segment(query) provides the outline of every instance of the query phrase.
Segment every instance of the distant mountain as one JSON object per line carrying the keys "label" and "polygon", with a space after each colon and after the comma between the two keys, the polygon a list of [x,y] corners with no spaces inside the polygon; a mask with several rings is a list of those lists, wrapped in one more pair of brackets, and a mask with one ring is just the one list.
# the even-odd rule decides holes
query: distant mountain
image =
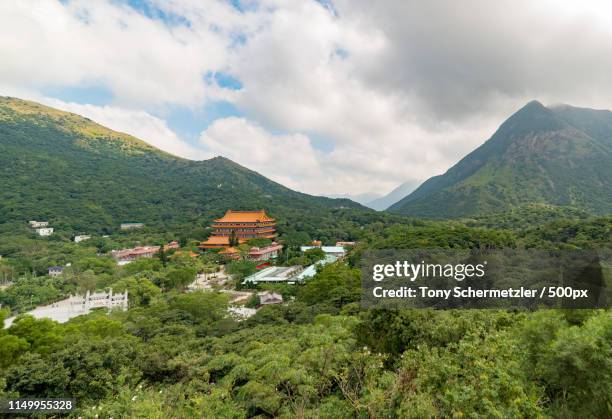
{"label": "distant mountain", "polygon": [[366,206],[379,211],[383,211],[407,195],[414,190],[416,186],[414,182],[404,182],[386,195],[368,202],[364,203]]}
{"label": "distant mountain", "polygon": [[282,219],[281,223],[308,225],[315,224],[340,208],[365,208],[349,200],[316,197],[293,191],[225,158],[219,157],[204,161],[192,161],[176,157],[157,149],[134,137],[108,129],[86,118],[28,101],[0,96],[0,231],[10,231],[16,225],[24,225],[30,220],[47,220],[60,230],[76,232],[113,232],[123,221],[138,221],[152,227],[164,228],[173,225],[206,225],[211,217],[222,215],[226,209],[265,209],[272,215]]}
{"label": "distant mountain", "polygon": [[336,199],[349,199],[362,205],[369,207],[368,203],[373,200],[378,199],[381,195],[373,193],[364,193],[362,194],[333,194],[325,195],[326,197]]}
{"label": "distant mountain", "polygon": [[443,175],[432,177],[413,192],[389,208],[393,213],[434,218],[454,218],[502,211],[521,204],[538,203],[575,207],[597,214],[612,214],[612,112],[572,107],[565,105],[548,108],[536,101],[532,101],[506,120],[488,141],[466,156]]}

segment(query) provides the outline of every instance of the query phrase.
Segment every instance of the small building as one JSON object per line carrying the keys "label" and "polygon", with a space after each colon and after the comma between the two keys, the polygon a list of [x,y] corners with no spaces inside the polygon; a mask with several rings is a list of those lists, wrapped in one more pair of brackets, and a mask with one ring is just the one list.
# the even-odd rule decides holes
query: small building
{"label": "small building", "polygon": [[240,259],[240,254],[239,250],[234,247],[229,247],[225,248],[219,252],[219,255],[223,255],[225,257],[229,259],[236,260]]}
{"label": "small building", "polygon": [[174,240],[165,245],[164,246],[164,250],[179,249],[180,245],[179,245],[178,241]]}
{"label": "small building", "polygon": [[311,242],[311,246],[319,247],[322,246],[322,242],[319,240],[314,240]]}
{"label": "small building", "polygon": [[53,234],[54,230],[53,228],[49,227],[44,227],[42,228],[36,228],[36,230],[35,230],[38,235],[42,237],[50,236]]}
{"label": "small building", "polygon": [[229,237],[219,236],[211,236],[205,241],[200,243],[199,248],[202,249],[216,249],[229,247]]}
{"label": "small building", "polygon": [[48,227],[49,223],[50,222],[44,221],[29,221],[29,225],[30,227],[35,229],[40,228]]}
{"label": "small building", "polygon": [[[137,259],[145,258],[149,259],[153,257],[159,250],[160,246],[139,246],[131,249],[111,250],[111,257],[117,261],[120,265],[124,265]],[[164,245],[164,250],[167,251],[171,249],[179,249],[179,244],[176,240]]]}
{"label": "small building", "polygon": [[[160,251],[160,246],[140,246],[135,248],[116,250],[111,250],[111,257],[119,262],[120,266],[137,259],[144,258],[151,258]],[[164,245],[164,250],[167,251],[171,249],[179,249],[179,244],[176,240]]]}
{"label": "small building", "polygon": [[345,247],[354,247],[356,244],[356,242],[352,241],[340,241],[336,242],[335,246],[347,248]]}
{"label": "small building", "polygon": [[336,256],[334,257],[341,258],[345,256],[346,252],[345,248],[340,246],[301,246],[300,249],[303,252],[315,248],[319,248],[327,255]]}
{"label": "small building", "polygon": [[52,277],[57,277],[62,275],[63,271],[63,267],[61,266],[52,266],[48,268],[48,275]]}
{"label": "small building", "polygon": [[262,305],[279,304],[283,302],[283,298],[281,294],[276,293],[267,291],[258,293],[260,300],[260,304]]}
{"label": "small building", "polygon": [[122,230],[128,230],[135,229],[139,229],[144,227],[144,225],[143,223],[135,222],[128,222],[126,223],[121,223],[120,228]]}
{"label": "small building", "polygon": [[245,284],[250,283],[254,284],[263,283],[280,283],[284,282],[290,284],[294,284],[296,276],[303,270],[303,266],[292,266],[290,267],[271,267],[263,269],[256,273],[245,278],[242,283]]}
{"label": "small building", "polygon": [[141,246],[136,248],[117,250],[111,250],[111,257],[116,260],[122,264],[133,261],[137,259],[144,258],[152,258],[155,254],[159,252],[159,246]]}
{"label": "small building", "polygon": [[272,241],[272,244],[268,246],[264,247],[253,247],[249,250],[248,259],[254,261],[266,261],[270,259],[277,258],[279,253],[282,249],[282,245]]}
{"label": "small building", "polygon": [[79,243],[83,241],[88,240],[92,237],[88,235],[78,235],[74,237],[74,241],[75,243]]}

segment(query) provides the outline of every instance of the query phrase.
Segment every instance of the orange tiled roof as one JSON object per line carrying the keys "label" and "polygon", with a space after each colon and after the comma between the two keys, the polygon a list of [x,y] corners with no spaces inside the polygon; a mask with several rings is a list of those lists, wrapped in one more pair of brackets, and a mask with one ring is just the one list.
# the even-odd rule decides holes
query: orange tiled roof
{"label": "orange tiled roof", "polygon": [[218,253],[220,254],[234,254],[238,253],[238,250],[236,248],[232,247],[228,247]]}
{"label": "orange tiled roof", "polygon": [[174,258],[187,254],[192,258],[195,258],[199,256],[199,254],[194,252],[190,250],[188,253],[185,251],[177,251],[172,257]]}
{"label": "orange tiled roof", "polygon": [[240,211],[228,210],[224,216],[220,218],[215,220],[215,222],[242,223],[240,222],[271,222],[275,220],[267,215],[264,210],[252,211]]}
{"label": "orange tiled roof", "polygon": [[201,245],[209,244],[210,245],[229,245],[229,237],[225,236],[210,236],[207,240],[201,243]]}

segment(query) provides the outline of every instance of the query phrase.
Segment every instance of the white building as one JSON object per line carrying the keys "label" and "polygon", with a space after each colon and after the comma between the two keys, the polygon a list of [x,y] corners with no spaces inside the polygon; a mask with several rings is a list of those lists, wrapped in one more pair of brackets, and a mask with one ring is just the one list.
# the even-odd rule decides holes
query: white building
{"label": "white building", "polygon": [[88,235],[78,235],[74,237],[74,242],[77,243],[87,240],[88,240],[92,237]]}
{"label": "white building", "polygon": [[120,229],[122,230],[137,229],[144,227],[144,224],[142,223],[135,222],[132,222],[128,223],[123,223],[120,225]]}
{"label": "white building", "polygon": [[48,268],[48,275],[54,277],[61,276],[63,272],[63,267],[61,266],[52,266]]}
{"label": "white building", "polygon": [[46,221],[29,221],[29,223],[30,227],[35,229],[39,228],[48,227],[49,223]]}
{"label": "white building", "polygon": [[36,228],[36,233],[40,236],[50,236],[53,234],[54,230],[53,228],[49,227],[45,227],[43,228]]}
{"label": "white building", "polygon": [[243,284],[251,283],[255,284],[262,283],[278,283],[285,282],[291,284],[295,283],[295,277],[303,270],[302,266],[292,266],[290,267],[272,267],[266,268],[252,275],[247,277],[243,280]]}
{"label": "white building", "polygon": [[301,246],[300,249],[303,253],[304,252],[308,250],[316,248],[320,248],[326,255],[330,255],[335,257],[337,258],[341,258],[345,256],[346,252],[345,248],[341,246]]}

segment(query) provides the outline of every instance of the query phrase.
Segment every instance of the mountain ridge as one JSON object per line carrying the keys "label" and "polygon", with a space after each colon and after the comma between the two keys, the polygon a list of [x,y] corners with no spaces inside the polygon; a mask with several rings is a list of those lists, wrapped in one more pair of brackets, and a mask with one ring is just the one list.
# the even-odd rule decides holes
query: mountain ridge
{"label": "mountain ridge", "polygon": [[127,220],[140,221],[148,225],[161,227],[179,224],[207,225],[209,218],[222,215],[227,208],[240,209],[265,208],[273,214],[289,220],[298,220],[300,215],[321,213],[322,218],[335,209],[350,208],[362,210],[366,208],[349,200],[317,197],[294,191],[224,157],[217,157],[201,161],[194,161],[174,156],[130,135],[111,130],[81,116],[20,99],[0,97],[0,175],[2,179],[0,194],[0,232],[8,224],[21,225],[32,219],[50,219],[57,228],[72,231],[89,231],[105,233],[116,230],[120,222]]}
{"label": "mountain ridge", "polygon": [[[601,114],[609,117],[609,126],[602,128],[601,115],[594,122],[578,124],[590,110],[582,108],[573,108],[581,111],[571,111],[573,121],[564,113],[547,108],[538,101],[531,101],[508,118],[487,141],[463,158],[443,174],[430,178],[414,191],[390,207],[388,211],[400,214],[436,218],[455,218],[490,212],[504,207],[534,202],[573,206],[597,213],[612,213],[612,193],[609,179],[612,175],[612,148],[608,145],[612,136],[612,114]],[[591,133],[598,133],[595,139],[583,130],[582,126],[588,126]],[[603,194],[596,188],[603,188]]]}

